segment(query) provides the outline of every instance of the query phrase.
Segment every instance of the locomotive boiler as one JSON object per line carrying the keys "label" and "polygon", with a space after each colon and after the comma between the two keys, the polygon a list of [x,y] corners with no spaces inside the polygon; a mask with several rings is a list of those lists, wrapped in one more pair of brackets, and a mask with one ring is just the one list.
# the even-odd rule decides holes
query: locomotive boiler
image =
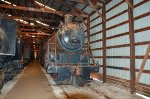
{"label": "locomotive boiler", "polygon": [[58,31],[52,35],[48,41],[44,46],[46,50],[45,59],[45,66],[47,73],[52,74],[54,77],[55,82],[58,84],[65,84],[82,85],[88,81],[92,80],[90,77],[90,73],[93,72],[99,72],[99,67],[97,66],[90,66],[90,56],[88,52],[89,51],[86,51],[84,46],[85,42],[85,35],[83,29],[83,24],[78,23],[76,22],[72,22],[72,16],[70,15],[66,15],[65,18],[65,23],[61,24],[59,27]]}
{"label": "locomotive boiler", "polygon": [[14,20],[6,18],[0,16],[0,89],[2,88],[3,84],[7,82],[7,81],[12,79],[22,68],[22,64],[20,62],[22,55],[22,41],[18,36],[17,38],[18,27],[17,22],[14,21]]}

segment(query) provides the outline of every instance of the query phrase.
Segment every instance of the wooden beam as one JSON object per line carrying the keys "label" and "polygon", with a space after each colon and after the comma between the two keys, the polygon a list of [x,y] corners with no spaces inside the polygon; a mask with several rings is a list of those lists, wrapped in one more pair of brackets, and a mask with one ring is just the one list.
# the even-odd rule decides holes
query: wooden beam
{"label": "wooden beam", "polygon": [[92,2],[89,0],[87,0],[88,2],[95,11],[102,19],[105,23],[106,22],[106,18],[104,17],[103,16],[98,10],[99,9],[96,9]]}
{"label": "wooden beam", "polygon": [[[87,25],[84,21],[82,16],[81,15],[81,14],[78,14],[77,11],[68,4],[64,3],[64,5],[71,9],[74,14],[83,22],[81,23],[85,23],[84,24],[87,28]],[[88,16],[87,12],[85,15],[87,15]],[[82,10],[82,14],[84,13]]]}
{"label": "wooden beam", "polygon": [[37,38],[41,38],[39,39],[45,38],[49,38],[49,36],[44,36],[38,35],[40,36],[36,35],[35,36],[35,37],[23,35],[19,36],[25,39],[32,39],[33,37],[33,40]]}
{"label": "wooden beam", "polygon": [[4,4],[0,4],[0,8],[14,9],[21,10],[30,11],[37,12],[50,13],[56,14],[60,16],[63,16],[64,14],[64,13],[60,11],[46,10],[43,8],[39,9],[41,8],[35,8],[27,7],[19,6],[15,6]]}
{"label": "wooden beam", "polygon": [[[107,68],[106,63],[106,23],[103,19],[102,21],[102,30],[103,44],[103,83],[105,83],[107,78],[106,71],[106,66]],[[102,12],[103,18],[106,19],[106,5],[103,5]]]}
{"label": "wooden beam", "polygon": [[38,21],[51,22],[60,22],[62,20],[58,20],[46,19],[39,18],[27,17],[13,16],[9,16],[0,14],[2,16],[14,19],[20,19],[34,21]]}
{"label": "wooden beam", "polygon": [[[74,8],[68,4],[69,3],[64,2],[64,6],[70,9],[71,9],[72,12],[77,15],[77,16],[82,22],[83,23],[87,26],[84,21],[82,15],[82,14],[88,16],[88,14],[82,10],[77,8]],[[78,13],[76,12],[80,12],[80,14]]]}
{"label": "wooden beam", "polygon": [[142,73],[144,71],[144,67],[149,56],[150,50],[150,44],[149,42],[148,47],[144,56],[144,58],[140,67],[140,69],[137,75],[136,82],[137,85],[139,81]]}
{"label": "wooden beam", "polygon": [[134,7],[132,3],[132,0],[125,0],[125,1],[132,10],[134,9]]}
{"label": "wooden beam", "polygon": [[[107,77],[108,82],[114,83],[116,85],[118,84],[118,85],[121,85],[124,86],[125,88],[129,89],[129,83],[130,83],[130,81],[126,79],[120,78],[119,77],[109,76],[109,75]],[[139,90],[137,90],[138,93],[142,94],[147,96],[150,97],[150,85],[147,84],[139,83],[139,86],[138,86],[139,88],[138,88]],[[97,73],[97,75],[100,75],[97,77],[98,78],[102,79],[102,77],[103,75],[99,73],[99,74]],[[112,98],[114,99],[113,97],[109,98],[112,99]],[[93,74],[93,73],[92,73]],[[96,74],[96,73],[95,74]],[[95,75],[96,76],[96,75]]]}
{"label": "wooden beam", "polygon": [[31,38],[35,39],[38,38],[46,38],[47,37],[48,38],[50,36],[40,35],[35,35],[35,37],[30,36],[33,34],[29,35],[28,36],[26,35],[20,35],[24,38],[28,38],[26,39]]}
{"label": "wooden beam", "polygon": [[88,2],[87,2],[84,0],[68,0],[69,2],[73,2],[86,4],[89,5]]}
{"label": "wooden beam", "polygon": [[[26,33],[20,35],[23,37],[28,37],[26,38],[31,37],[31,38],[40,37],[49,37],[49,35],[42,35],[38,34],[38,35],[35,33],[32,34],[31,32],[31,34],[29,33],[24,34]],[[35,37],[32,37],[33,34]]]}
{"label": "wooden beam", "polygon": [[[41,31],[40,29],[30,28],[20,28],[22,32],[23,31],[28,31],[32,32]],[[42,32],[48,33],[46,32],[52,32],[48,30],[42,30]]]}
{"label": "wooden beam", "polygon": [[[75,12],[77,11],[72,12],[74,13],[63,13],[66,14],[70,14],[76,16],[85,17],[89,16],[84,13],[80,14],[80,15]],[[40,4],[37,3],[35,4],[42,8],[48,11],[51,10],[47,8],[40,5]],[[63,3],[64,5],[71,9],[74,9],[72,7],[64,2]],[[80,10],[79,8],[78,10]],[[76,9],[77,9],[77,8],[76,7]]]}
{"label": "wooden beam", "polygon": [[[37,24],[33,25],[20,23],[17,25],[25,27],[26,25],[26,27],[39,28],[39,30],[42,26]],[[50,28],[45,26],[43,28],[47,30],[50,30]],[[41,29],[41,31],[42,31],[42,30]]]}
{"label": "wooden beam", "polygon": [[[84,11],[84,9],[89,5],[86,5],[80,10]],[[83,19],[85,25],[85,19],[88,19],[86,18]],[[74,21],[76,17],[73,17],[73,19]],[[75,7],[75,6],[74,5],[74,7]],[[89,14],[88,13],[88,15],[89,15]],[[86,24],[86,26],[87,26],[87,25]]]}
{"label": "wooden beam", "polygon": [[[133,12],[132,7],[131,9],[128,5],[128,10],[129,24],[129,32],[130,46],[130,88],[132,95],[134,93],[136,89],[135,88],[135,42],[134,38],[135,40],[134,35],[134,23]],[[133,0],[130,0],[132,4],[133,4]]]}
{"label": "wooden beam", "polygon": [[[17,25],[30,27],[36,28],[39,27],[37,28],[41,28],[42,25],[38,24],[32,25],[20,23]],[[52,30],[48,27],[44,26],[42,27],[47,30]]]}
{"label": "wooden beam", "polygon": [[[91,7],[91,5],[85,0],[68,0],[69,2],[73,2],[85,4]],[[94,5],[95,6],[97,2],[102,3],[104,3],[100,0],[92,0],[92,2]],[[99,4],[99,6],[100,6],[100,5]]]}
{"label": "wooden beam", "polygon": [[31,32],[22,32],[20,33],[24,35],[25,34],[39,35],[48,36],[50,35],[45,33],[41,33],[33,32],[35,33]]}
{"label": "wooden beam", "polygon": [[90,16],[88,16],[87,23],[87,34],[88,40],[87,44],[88,52],[90,53],[92,60],[92,61],[95,65],[95,61],[91,50],[90,43]]}
{"label": "wooden beam", "polygon": [[[129,47],[130,47],[130,44],[122,44],[124,45],[119,45],[111,46],[107,46],[106,49],[118,48]],[[141,42],[135,43],[135,46],[146,45],[150,43],[150,41],[143,41],[145,42]],[[90,50],[102,50],[102,46],[101,48],[96,48]],[[122,56],[120,57],[116,56],[117,59],[117,57],[120,58],[125,58]]]}

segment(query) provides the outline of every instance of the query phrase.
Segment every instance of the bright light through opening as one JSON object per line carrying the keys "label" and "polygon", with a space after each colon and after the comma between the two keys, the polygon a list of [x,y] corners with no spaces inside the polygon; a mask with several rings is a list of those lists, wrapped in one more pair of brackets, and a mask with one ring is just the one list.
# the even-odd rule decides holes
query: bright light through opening
{"label": "bright light through opening", "polygon": [[35,37],[35,35],[32,35],[32,37]]}
{"label": "bright light through opening", "polygon": [[56,11],[56,10],[47,6],[46,6],[43,4],[37,1],[35,1],[35,3],[41,6],[51,10]]}
{"label": "bright light through opening", "polygon": [[35,23],[30,23],[31,26],[35,25],[33,24]]}
{"label": "bright light through opening", "polygon": [[15,20],[22,23],[27,24],[28,24],[28,22],[24,20],[20,19],[13,19]]}
{"label": "bright light through opening", "polygon": [[13,16],[11,14],[7,14],[7,16]]}
{"label": "bright light through opening", "polygon": [[45,26],[50,26],[47,24],[43,23],[39,21],[36,21],[37,23]]}
{"label": "bright light through opening", "polygon": [[34,51],[34,57],[36,60],[38,55],[37,51]]}
{"label": "bright light through opening", "polygon": [[17,6],[16,5],[11,3],[11,2],[4,0],[0,0],[3,2],[8,4],[12,4],[13,6]]}

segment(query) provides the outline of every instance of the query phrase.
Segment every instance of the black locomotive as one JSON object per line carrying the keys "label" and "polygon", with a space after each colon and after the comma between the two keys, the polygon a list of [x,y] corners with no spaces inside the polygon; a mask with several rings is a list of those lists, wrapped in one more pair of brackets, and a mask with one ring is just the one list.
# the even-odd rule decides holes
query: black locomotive
{"label": "black locomotive", "polygon": [[3,84],[12,79],[17,75],[15,74],[18,74],[23,67],[23,64],[21,63],[22,53],[23,49],[22,51],[23,46],[22,41],[18,36],[17,38],[18,28],[17,22],[11,19],[6,18],[2,17],[0,17],[0,90],[3,86]]}
{"label": "black locomotive", "polygon": [[90,77],[90,73],[93,72],[99,72],[99,67],[97,66],[90,66],[90,56],[84,47],[85,39],[85,35],[83,29],[83,25],[76,22],[72,22],[71,17],[71,15],[66,15],[65,18],[65,23],[61,24],[57,32],[53,34],[46,44],[44,45],[46,50],[45,57],[45,66],[47,73],[52,74],[55,76],[54,79],[57,84],[67,84],[82,85],[88,81],[92,80]]}

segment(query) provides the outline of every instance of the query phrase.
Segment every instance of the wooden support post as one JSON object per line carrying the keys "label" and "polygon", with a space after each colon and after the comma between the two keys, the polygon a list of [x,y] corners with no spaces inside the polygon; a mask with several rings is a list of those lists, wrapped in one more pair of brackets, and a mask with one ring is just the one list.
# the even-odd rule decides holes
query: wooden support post
{"label": "wooden support post", "polygon": [[[103,31],[102,35],[103,39],[103,83],[107,82],[106,81],[106,66],[107,68],[106,63],[106,23],[103,19],[102,22],[102,27]],[[103,5],[102,12],[103,17],[106,19],[106,7],[107,6]]]}
{"label": "wooden support post", "polygon": [[87,36],[88,40],[87,45],[89,51],[90,45],[90,16],[88,16],[87,21]]}
{"label": "wooden support post", "polygon": [[134,7],[132,1],[133,0],[125,0],[125,1],[132,10],[134,9]]}
{"label": "wooden support post", "polygon": [[144,69],[144,67],[150,52],[150,44],[149,42],[148,47],[144,56],[144,58],[140,67],[136,80],[136,83],[137,85],[139,81],[142,73]]}
{"label": "wooden support post", "polygon": [[58,42],[57,41],[57,36],[55,32],[55,46],[54,44],[55,48],[55,64],[57,64],[57,46]]}
{"label": "wooden support post", "polygon": [[[130,46],[130,87],[131,93],[134,93],[135,91],[135,47],[134,32],[134,23],[133,12],[132,7],[131,9],[128,5],[128,10],[129,24],[129,32]],[[130,1],[133,5],[133,0],[131,0]]]}
{"label": "wooden support post", "polygon": [[88,40],[87,44],[88,52],[90,53],[91,57],[93,63],[95,64],[95,60],[92,53],[90,45],[90,16],[88,16],[87,23],[87,34]]}
{"label": "wooden support post", "polygon": [[90,16],[88,16],[87,21],[87,40],[88,38],[87,43],[87,47],[88,53],[90,53],[91,55],[90,48]]}

